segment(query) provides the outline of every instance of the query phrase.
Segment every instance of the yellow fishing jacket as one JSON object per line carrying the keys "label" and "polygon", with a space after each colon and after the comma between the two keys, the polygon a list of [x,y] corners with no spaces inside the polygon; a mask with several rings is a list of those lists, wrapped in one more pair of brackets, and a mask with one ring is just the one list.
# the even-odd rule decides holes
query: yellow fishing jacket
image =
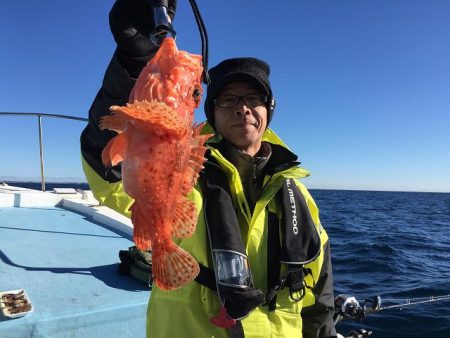
{"label": "yellow fishing jacket", "polygon": [[[268,214],[281,212],[274,197],[285,179],[290,178],[295,179],[298,187],[306,201],[310,214],[320,235],[322,249],[318,257],[306,266],[310,271],[305,280],[307,287],[306,294],[301,301],[293,301],[288,288],[283,289],[277,294],[275,311],[269,311],[267,305],[260,305],[241,321],[246,337],[263,337],[330,338],[336,336],[332,319],[334,299],[328,237],[320,222],[318,208],[306,188],[298,180],[308,175],[307,171],[297,167],[291,167],[265,178],[265,186],[252,214],[249,211],[238,172],[222,155],[211,143],[211,154],[220,165],[228,179],[231,193],[245,246],[255,286],[267,293],[267,234]],[[110,168],[104,167],[101,161],[101,151],[114,134],[108,131],[101,131],[98,126],[101,116],[108,114],[110,106],[114,104],[125,104],[134,82],[128,75],[114,56],[107,70],[102,87],[92,105],[89,114],[89,122],[81,136],[82,165],[87,179],[94,195],[100,203],[129,216],[129,208],[134,201],[124,192],[121,180],[120,166]],[[229,331],[215,326],[210,322],[210,318],[218,314],[220,305],[217,293],[195,281],[180,289],[168,292],[160,290],[154,285],[150,298],[148,309],[147,336],[160,338],[171,337],[230,337]],[[201,188],[198,184],[189,196],[196,204],[199,214],[197,227],[193,236],[180,241],[179,245],[189,252],[204,266],[211,267],[206,231]],[[264,141],[286,147],[271,130],[267,129],[264,135]]]}
{"label": "yellow fishing jacket", "polygon": [[[311,215],[320,235],[322,249],[318,257],[305,268],[312,270],[305,280],[307,287],[305,297],[300,301],[292,301],[288,288],[284,288],[278,293],[275,311],[269,311],[267,304],[257,307],[242,321],[245,337],[303,337],[320,337],[334,337],[335,333],[332,320],[333,296],[328,237],[320,222],[317,206],[306,188],[297,180],[308,175],[307,171],[297,167],[281,171],[270,177],[266,177],[266,186],[256,205],[253,214],[249,213],[239,174],[234,166],[224,158],[218,150],[212,147],[211,154],[223,169],[229,181],[231,194],[237,208],[238,219],[242,232],[255,287],[267,292],[267,220],[269,211],[279,213],[275,197],[285,179],[292,178],[296,180],[298,187],[305,199]],[[153,287],[148,308],[147,337],[230,337],[229,331],[212,325],[210,319],[219,313],[220,303],[216,292],[196,282],[193,282],[183,288],[169,292]],[[212,267],[207,238],[201,188],[198,184],[190,196],[195,201],[199,214],[196,231],[192,237],[180,240],[179,245],[190,253],[204,266]],[[276,135],[268,129],[264,136],[265,140],[277,144],[282,144]]]}
{"label": "yellow fishing jacket", "polygon": [[[253,214],[249,213],[239,174],[234,166],[224,158],[218,150],[211,146],[211,154],[223,169],[229,181],[231,194],[237,209],[238,219],[242,232],[255,287],[267,292],[267,226],[268,212],[279,213],[279,207],[275,201],[275,196],[285,179],[293,178],[306,201],[310,213],[320,235],[322,250],[317,258],[305,267],[312,272],[305,277],[306,295],[301,301],[295,301],[290,297],[289,288],[284,288],[277,294],[275,311],[269,311],[267,304],[259,306],[241,321],[245,337],[335,337],[332,321],[333,301],[332,277],[330,261],[328,237],[320,222],[318,208],[306,188],[298,180],[308,175],[307,171],[298,167],[292,167],[265,178],[266,186],[255,207]],[[151,293],[148,309],[147,337],[230,337],[229,331],[214,326],[209,319],[219,313],[220,303],[216,292],[194,281],[183,288],[169,292],[161,290],[154,286]],[[206,267],[212,267],[208,245],[201,187],[197,185],[190,195],[198,210],[198,222],[196,230],[192,237],[180,240],[178,244],[192,255],[201,264]],[[127,215],[127,206],[131,205],[132,200],[123,190],[121,182],[109,183],[102,180],[84,160],[83,166],[94,195],[105,204]],[[283,144],[269,128],[264,135],[264,139],[274,144]]]}

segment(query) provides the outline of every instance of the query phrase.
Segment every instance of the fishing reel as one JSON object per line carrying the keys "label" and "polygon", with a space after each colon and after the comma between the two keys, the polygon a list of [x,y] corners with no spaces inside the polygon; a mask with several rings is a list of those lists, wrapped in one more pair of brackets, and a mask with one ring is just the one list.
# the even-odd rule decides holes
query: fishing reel
{"label": "fishing reel", "polygon": [[364,329],[360,329],[358,330],[354,330],[350,331],[348,335],[345,337],[342,338],[362,338],[367,337],[371,335],[372,335],[372,331],[367,331]]}
{"label": "fishing reel", "polygon": [[335,312],[334,319],[336,323],[344,319],[350,319],[357,320],[361,321],[366,318],[368,313],[378,311],[381,305],[381,299],[378,295],[371,298],[365,299],[362,305],[357,301],[355,297],[342,294],[335,298]]}
{"label": "fishing reel", "polygon": [[[355,297],[347,295],[341,294],[335,298],[335,308],[334,323],[335,325],[340,321],[344,319],[351,319],[361,321],[366,318],[368,313],[380,310],[381,303],[381,299],[378,295],[370,299],[365,299],[362,305],[357,301]],[[372,331],[368,331],[364,329],[350,331],[348,335],[344,338],[360,338],[367,337],[372,335]]]}

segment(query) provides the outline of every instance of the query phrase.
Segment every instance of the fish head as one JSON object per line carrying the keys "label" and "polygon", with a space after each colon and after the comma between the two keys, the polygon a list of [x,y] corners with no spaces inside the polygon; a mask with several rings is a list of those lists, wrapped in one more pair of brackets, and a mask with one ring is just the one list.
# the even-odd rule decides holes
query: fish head
{"label": "fish head", "polygon": [[174,39],[170,37],[166,37],[163,41],[155,56],[149,61],[140,74],[130,96],[130,102],[141,101],[145,100],[150,101],[155,100],[164,103],[176,111],[181,117],[192,121],[194,116],[194,109],[199,106],[203,92],[201,83],[203,71],[202,56],[178,50]]}

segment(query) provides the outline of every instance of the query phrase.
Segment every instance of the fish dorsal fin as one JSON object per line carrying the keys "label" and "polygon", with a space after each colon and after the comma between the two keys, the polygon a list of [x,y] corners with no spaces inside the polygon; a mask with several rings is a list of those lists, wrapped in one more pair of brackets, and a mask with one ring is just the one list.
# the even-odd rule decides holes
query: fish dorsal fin
{"label": "fish dorsal fin", "polygon": [[204,123],[193,127],[192,130],[191,148],[189,160],[188,165],[185,170],[184,174],[183,183],[181,189],[183,195],[186,196],[191,191],[195,184],[199,176],[200,171],[204,168],[202,164],[206,161],[204,155],[208,147],[204,146],[205,141],[213,134],[200,135],[200,132],[204,125]]}

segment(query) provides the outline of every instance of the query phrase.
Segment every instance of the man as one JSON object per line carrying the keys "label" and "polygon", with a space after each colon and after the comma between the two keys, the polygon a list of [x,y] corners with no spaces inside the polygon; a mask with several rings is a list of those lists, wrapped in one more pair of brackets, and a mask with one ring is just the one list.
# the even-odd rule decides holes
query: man
{"label": "man", "polygon": [[[293,180],[289,180],[288,199],[294,195],[295,183],[301,195],[296,200],[296,216],[303,220],[284,224],[291,206],[283,208],[283,184],[289,179],[307,176],[307,172],[297,167],[296,156],[287,149],[281,141],[267,126],[275,112],[269,77],[269,66],[263,61],[253,58],[237,58],[223,61],[209,71],[211,81],[205,103],[205,110],[208,121],[217,133],[208,143],[210,152],[199,184],[193,193],[193,199],[201,206],[199,220],[194,236],[180,242],[180,246],[192,254],[202,266],[215,270],[217,292],[206,283],[194,283],[174,292],[152,291],[149,309],[148,331],[151,336],[157,337],[177,335],[205,337],[227,337],[225,329],[212,325],[207,319],[211,318],[220,324],[227,323],[228,318],[241,319],[231,330],[237,330],[237,325],[246,337],[301,337],[303,331],[303,337],[336,337],[332,321],[333,301],[332,281],[328,239],[325,231],[321,228],[316,205],[303,185]],[[232,268],[247,267],[240,276],[243,283],[227,283],[225,278],[220,279],[220,265]],[[286,244],[284,232],[289,231],[289,225],[292,231],[304,234],[301,245],[309,247],[309,252],[297,255],[303,248],[292,243]],[[226,308],[228,315],[218,316],[221,304]],[[297,258],[297,265],[290,260],[286,263],[285,256]],[[272,291],[282,288],[271,300]],[[224,242],[240,243],[224,247]],[[176,320],[177,326],[170,326],[170,320]],[[314,230],[319,233],[320,241],[315,237]],[[283,276],[288,276],[283,283],[279,283]],[[297,282],[304,287],[295,289]],[[239,261],[234,266],[228,261]],[[223,252],[227,252],[228,257],[223,257]],[[304,204],[301,209],[301,198]],[[233,289],[241,288],[239,292]]]}
{"label": "man", "polygon": [[[274,99],[269,79],[270,69],[268,64],[256,58],[236,58],[223,61],[208,71],[212,83],[208,84],[205,111],[209,124],[215,131],[215,135],[208,143],[207,161],[198,183],[190,195],[199,210],[198,223],[193,237],[180,240],[178,244],[192,255],[200,264],[202,270],[196,281],[176,290],[168,292],[153,287],[148,308],[147,337],[324,337],[337,337],[332,320],[334,302],[328,237],[320,222],[316,205],[307,190],[297,179],[307,176],[307,172],[297,166],[297,158],[268,127],[274,113]],[[142,17],[139,10],[130,15],[130,1],[118,0],[111,11],[112,29],[119,46],[106,73],[103,85],[90,110],[90,121],[81,138],[84,170],[94,194],[101,202],[126,214],[132,201],[123,191],[120,180],[120,168],[106,169],[101,163],[101,150],[112,135],[98,129],[99,118],[106,113],[112,104],[124,104],[136,77],[142,67],[136,57],[145,55],[148,60],[158,47],[139,49],[148,33],[135,28]],[[116,37],[125,30],[136,34],[120,39]],[[116,30],[119,18],[128,18],[127,24],[120,23],[120,29]]]}

